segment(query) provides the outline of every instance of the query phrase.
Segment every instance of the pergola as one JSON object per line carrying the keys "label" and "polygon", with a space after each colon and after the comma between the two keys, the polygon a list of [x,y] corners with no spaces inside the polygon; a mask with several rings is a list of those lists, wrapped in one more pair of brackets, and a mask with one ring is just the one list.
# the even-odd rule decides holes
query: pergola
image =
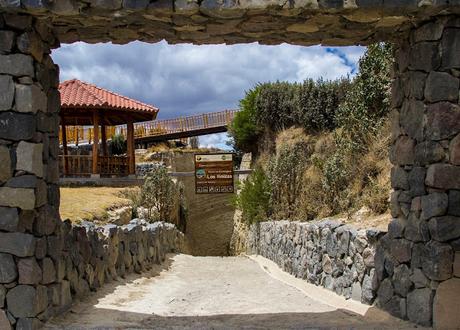
{"label": "pergola", "polygon": [[[134,123],[155,120],[159,109],[151,105],[146,104],[73,78],[60,84],[59,89],[61,96],[61,109],[60,113],[61,133],[61,140],[63,152],[61,165],[64,176],[121,176],[135,174],[135,164]],[[120,133],[126,130],[120,129],[120,125],[126,125],[127,154],[121,156],[108,154],[107,141],[107,130],[111,127],[111,133],[115,132],[115,126]],[[92,155],[68,155],[68,142],[78,143],[85,142],[92,143]]]}

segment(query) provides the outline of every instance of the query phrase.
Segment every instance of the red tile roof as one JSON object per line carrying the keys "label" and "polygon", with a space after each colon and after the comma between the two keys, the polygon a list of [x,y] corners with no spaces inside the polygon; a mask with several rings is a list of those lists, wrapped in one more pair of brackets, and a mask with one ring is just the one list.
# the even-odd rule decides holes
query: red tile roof
{"label": "red tile roof", "polygon": [[61,107],[66,108],[84,108],[113,109],[140,112],[149,112],[156,113],[160,110],[158,108],[129,98],[85,82],[75,79],[71,80],[65,81],[59,85],[59,89],[61,96]]}

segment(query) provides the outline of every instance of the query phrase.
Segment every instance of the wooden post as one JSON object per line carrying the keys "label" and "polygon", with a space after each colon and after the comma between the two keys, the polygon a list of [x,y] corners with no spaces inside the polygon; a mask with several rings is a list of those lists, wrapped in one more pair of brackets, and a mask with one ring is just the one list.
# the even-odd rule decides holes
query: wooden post
{"label": "wooden post", "polygon": [[62,134],[63,152],[63,156],[64,162],[63,166],[64,170],[64,175],[67,176],[68,174],[68,157],[67,159],[68,154],[67,141],[67,137],[66,126],[63,120],[64,119],[60,119],[62,120],[61,128],[62,126]]}
{"label": "wooden post", "polygon": [[102,155],[104,156],[108,156],[107,141],[106,131],[106,127],[104,123],[102,121],[101,126],[101,137]]}
{"label": "wooden post", "polygon": [[135,173],[135,158],[134,137],[134,128],[133,123],[131,120],[127,122],[127,147],[128,165],[129,175],[134,175]]}
{"label": "wooden post", "polygon": [[98,171],[98,159],[99,131],[99,114],[96,110],[93,113],[93,144],[92,153],[93,151],[92,160],[92,174],[95,175],[99,174]]}

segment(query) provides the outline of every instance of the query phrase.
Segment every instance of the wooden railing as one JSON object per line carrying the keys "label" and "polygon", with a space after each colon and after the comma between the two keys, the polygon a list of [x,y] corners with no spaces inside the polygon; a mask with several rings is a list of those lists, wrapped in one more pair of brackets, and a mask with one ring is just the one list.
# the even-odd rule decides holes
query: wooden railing
{"label": "wooden railing", "polygon": [[[228,126],[232,121],[237,110],[225,110],[225,111],[182,117],[172,119],[158,120],[142,123],[135,124],[134,129],[134,134],[135,138],[140,138],[152,136],[158,136],[181,132],[184,132]],[[92,128],[77,126],[66,126],[67,142],[68,144],[91,143],[94,135]],[[105,128],[108,140],[115,134],[121,134],[126,137],[126,126],[109,126]],[[59,137],[62,145],[62,132],[60,129]]]}
{"label": "wooden railing", "polygon": [[[65,176],[90,176],[92,172],[92,156],[84,155],[66,155],[68,156],[59,155],[60,173]],[[102,176],[128,176],[128,157],[124,156],[98,156],[98,173]]]}

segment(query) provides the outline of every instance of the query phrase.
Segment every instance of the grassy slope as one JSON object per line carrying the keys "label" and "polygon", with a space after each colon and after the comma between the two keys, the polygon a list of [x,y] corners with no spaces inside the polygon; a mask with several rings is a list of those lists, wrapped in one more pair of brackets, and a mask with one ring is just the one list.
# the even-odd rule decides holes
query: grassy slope
{"label": "grassy slope", "polygon": [[64,220],[69,219],[73,222],[78,222],[81,220],[90,220],[102,218],[106,215],[106,211],[112,208],[129,205],[131,203],[128,199],[120,197],[120,191],[127,189],[125,188],[101,187],[79,187],[77,188],[60,188],[61,197],[60,210],[61,218]]}

